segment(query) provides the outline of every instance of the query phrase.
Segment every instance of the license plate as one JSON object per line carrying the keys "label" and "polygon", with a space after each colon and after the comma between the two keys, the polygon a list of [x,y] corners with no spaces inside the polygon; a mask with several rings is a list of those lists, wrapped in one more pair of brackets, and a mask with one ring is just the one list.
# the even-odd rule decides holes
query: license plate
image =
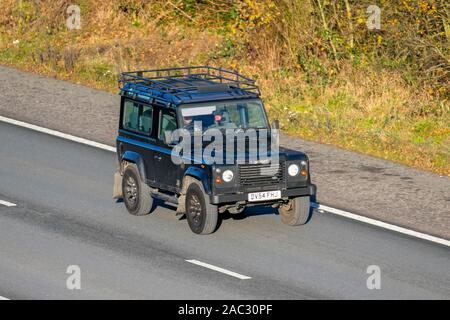
{"label": "license plate", "polygon": [[280,199],[281,197],[281,191],[279,190],[275,190],[277,191],[269,191],[261,192],[249,193],[248,196],[248,201],[252,202],[261,201],[271,200],[276,199]]}

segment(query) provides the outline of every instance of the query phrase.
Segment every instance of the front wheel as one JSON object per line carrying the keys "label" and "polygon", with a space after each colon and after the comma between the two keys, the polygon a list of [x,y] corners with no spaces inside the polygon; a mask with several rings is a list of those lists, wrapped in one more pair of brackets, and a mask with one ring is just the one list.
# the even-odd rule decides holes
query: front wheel
{"label": "front wheel", "polygon": [[188,187],[185,200],[186,216],[190,229],[197,234],[210,234],[216,230],[218,218],[218,210],[216,205],[212,205],[209,201],[207,194],[206,194],[200,181],[194,181]]}
{"label": "front wheel", "polygon": [[282,223],[293,226],[304,225],[309,221],[311,215],[310,200],[310,196],[303,196],[301,197],[293,198],[286,204],[280,206],[278,210]]}

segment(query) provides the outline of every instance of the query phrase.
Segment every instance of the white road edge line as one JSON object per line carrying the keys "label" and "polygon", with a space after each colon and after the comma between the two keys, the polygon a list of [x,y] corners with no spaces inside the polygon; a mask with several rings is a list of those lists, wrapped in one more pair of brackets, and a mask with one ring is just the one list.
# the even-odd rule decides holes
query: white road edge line
{"label": "white road edge line", "polygon": [[0,200],[0,205],[3,205],[9,207],[15,207],[16,205],[16,204],[6,201]]}
{"label": "white road edge line", "polygon": [[321,210],[337,215],[369,224],[386,229],[410,236],[433,242],[439,244],[450,247],[450,241],[448,240],[429,235],[394,225],[377,220],[355,214],[323,205],[315,203],[312,203],[312,207]]}
{"label": "white road edge line", "polygon": [[[450,247],[450,241],[445,239],[440,238],[408,229],[383,222],[378,220],[365,217],[355,214],[316,203],[312,203],[312,207],[323,210],[327,212],[362,222],[400,233]],[[37,131],[43,133],[80,143],[112,152],[116,152],[116,148],[100,143],[60,132],[24,122],[1,116],[0,117],[0,121]]]}
{"label": "white road edge line", "polygon": [[7,297],[0,296],[0,301],[3,300],[11,300],[7,298],[5,298]]}
{"label": "white road edge line", "polygon": [[68,134],[63,133],[55,130],[49,129],[31,124],[24,122],[1,116],[0,117],[0,121],[26,128],[36,131],[54,136],[68,140],[91,146],[94,147],[113,152],[116,152],[116,148],[100,143],[86,139],[75,136]]}
{"label": "white road edge line", "polygon": [[209,269],[235,277],[242,280],[247,280],[252,278],[248,276],[247,276],[222,268],[206,263],[196,260],[186,260],[187,262],[204,267]]}

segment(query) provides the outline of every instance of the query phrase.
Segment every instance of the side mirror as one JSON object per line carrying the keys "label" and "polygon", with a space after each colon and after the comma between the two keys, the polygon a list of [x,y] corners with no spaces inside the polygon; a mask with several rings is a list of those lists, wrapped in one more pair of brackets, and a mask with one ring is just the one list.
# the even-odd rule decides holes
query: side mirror
{"label": "side mirror", "polygon": [[279,129],[279,120],[275,119],[277,120],[273,120],[271,127],[273,129]]}

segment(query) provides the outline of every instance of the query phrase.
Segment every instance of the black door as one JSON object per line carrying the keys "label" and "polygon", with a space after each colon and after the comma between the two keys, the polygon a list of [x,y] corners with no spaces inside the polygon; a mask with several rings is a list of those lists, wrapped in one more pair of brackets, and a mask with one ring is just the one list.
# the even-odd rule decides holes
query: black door
{"label": "black door", "polygon": [[171,153],[173,147],[165,143],[164,139],[166,132],[171,132],[177,129],[177,119],[175,111],[164,108],[158,108],[159,113],[157,137],[156,140],[157,149],[154,153],[155,177],[156,183],[160,185],[161,188],[175,193],[179,191],[181,184],[181,167],[172,161]]}

